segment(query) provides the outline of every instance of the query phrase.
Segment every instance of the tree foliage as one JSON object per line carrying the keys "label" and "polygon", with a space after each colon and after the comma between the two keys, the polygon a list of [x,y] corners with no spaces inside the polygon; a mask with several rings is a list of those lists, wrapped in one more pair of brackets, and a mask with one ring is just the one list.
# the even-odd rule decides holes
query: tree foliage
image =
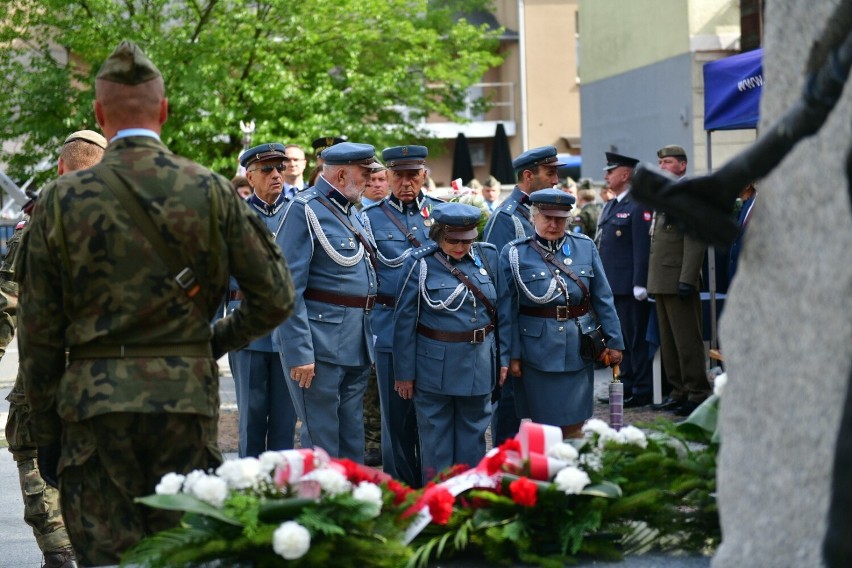
{"label": "tree foliage", "polygon": [[316,136],[346,134],[350,140],[373,143],[376,147],[424,139],[417,125],[428,115],[437,114],[460,122],[467,88],[480,80],[485,70],[500,63],[495,32],[473,25],[454,15],[488,7],[489,0],[295,0],[0,0],[5,16],[0,19],[0,102],[8,118],[0,123],[0,139],[6,141],[7,151],[0,155],[12,177],[23,178],[42,157],[53,156],[64,137],[73,130],[96,127],[92,109],[95,76],[102,62],[122,38],[137,42],[164,74],[171,115],[162,132],[163,141],[174,151],[231,176],[242,144],[240,121],[255,121],[254,143],[271,140],[307,144]]}

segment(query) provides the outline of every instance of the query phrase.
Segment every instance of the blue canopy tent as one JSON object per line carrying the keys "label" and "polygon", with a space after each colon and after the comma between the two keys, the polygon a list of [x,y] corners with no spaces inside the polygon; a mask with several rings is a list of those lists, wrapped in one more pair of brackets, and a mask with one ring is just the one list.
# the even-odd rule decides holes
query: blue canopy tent
{"label": "blue canopy tent", "polygon": [[[707,165],[708,173],[712,172],[712,132],[718,130],[733,130],[756,129],[759,121],[760,101],[764,83],[762,68],[763,49],[761,48],[704,64],[703,68],[704,82],[704,127],[707,134]],[[711,246],[708,250],[708,274],[710,298],[711,349],[717,349],[716,275],[715,248]]]}

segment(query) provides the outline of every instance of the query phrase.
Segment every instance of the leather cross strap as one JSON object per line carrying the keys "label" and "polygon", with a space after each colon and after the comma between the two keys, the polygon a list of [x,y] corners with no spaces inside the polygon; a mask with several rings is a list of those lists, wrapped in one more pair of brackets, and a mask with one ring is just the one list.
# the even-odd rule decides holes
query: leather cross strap
{"label": "leather cross strap", "polygon": [[491,318],[493,323],[496,319],[497,312],[495,307],[479,288],[471,282],[469,278],[462,273],[457,267],[452,265],[449,261],[442,256],[443,252],[436,251],[434,255],[437,260],[451,273],[457,278],[483,303]]}
{"label": "leather cross strap", "polygon": [[[174,276],[175,281],[187,297],[193,301],[205,319],[209,316],[208,309],[199,293],[201,289],[192,267],[179,259],[156,228],[149,214],[145,212],[138,200],[131,192],[126,182],[108,168],[101,172],[105,185],[122,204],[129,215]],[[216,208],[215,192],[211,192],[211,217],[215,218]]]}
{"label": "leather cross strap", "polygon": [[[554,267],[565,272],[567,276],[575,282],[581,290],[583,294],[583,298],[578,306],[586,306],[587,312],[590,301],[590,294],[587,287],[571,269],[558,263],[555,259],[553,253],[545,250],[536,240],[535,236],[530,238],[530,246],[542,257],[551,273],[558,283],[560,281],[553,268]],[[567,289],[561,286],[567,302],[568,300],[568,294]]]}
{"label": "leather cross strap", "polygon": [[330,202],[328,198],[320,193],[317,193],[317,199],[343,223],[359,240],[367,252],[371,264],[376,274],[378,280],[378,264],[375,251],[367,238],[351,224],[346,216]]}
{"label": "leather cross strap", "polygon": [[407,229],[393,214],[388,206],[386,201],[382,201],[380,207],[388,217],[415,247],[420,247],[421,245],[420,241],[410,232]]}

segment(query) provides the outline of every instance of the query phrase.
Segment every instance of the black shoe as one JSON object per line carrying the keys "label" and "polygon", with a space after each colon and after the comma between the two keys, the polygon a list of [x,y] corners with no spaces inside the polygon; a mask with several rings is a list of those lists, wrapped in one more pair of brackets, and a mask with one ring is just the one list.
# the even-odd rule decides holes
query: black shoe
{"label": "black shoe", "polygon": [[643,407],[651,404],[651,397],[643,397],[633,396],[624,400],[623,404],[623,408],[634,408]]}
{"label": "black shoe", "polygon": [[651,405],[652,410],[657,411],[678,411],[683,404],[683,402],[673,398],[669,396],[664,399],[661,403]]}
{"label": "black shoe", "polygon": [[45,552],[44,555],[43,568],[77,568],[76,560],[72,549],[69,547],[51,552]]}
{"label": "black shoe", "polygon": [[377,467],[382,466],[382,457],[380,449],[369,449],[365,451],[364,461],[364,465],[372,467]]}
{"label": "black shoe", "polygon": [[700,406],[700,403],[695,402],[686,400],[682,403],[681,407],[677,410],[675,412],[676,415],[686,417],[690,415],[696,409]]}

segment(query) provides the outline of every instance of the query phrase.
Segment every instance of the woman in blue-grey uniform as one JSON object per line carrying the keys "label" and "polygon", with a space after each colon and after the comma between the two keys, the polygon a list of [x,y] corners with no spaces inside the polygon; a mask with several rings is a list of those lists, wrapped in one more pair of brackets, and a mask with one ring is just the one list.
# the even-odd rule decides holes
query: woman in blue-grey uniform
{"label": "woman in blue-grey uniform", "polygon": [[495,283],[498,260],[496,248],[489,243],[474,243],[481,211],[475,206],[458,203],[445,203],[434,207],[429,237],[435,242],[415,250],[405,264],[394,316],[393,345],[394,353],[395,387],[400,396],[414,401],[421,444],[421,461],[424,483],[453,464],[475,465],[485,454],[485,432],[491,417],[491,395],[498,372],[495,333],[497,287]]}
{"label": "woman in blue-grey uniform", "polygon": [[580,437],[583,422],[593,414],[593,388],[594,362],[585,349],[581,354],[581,335],[600,327],[607,346],[600,358],[608,357],[611,364],[620,363],[624,345],[611,291],[593,241],[584,235],[565,231],[575,197],[557,189],[545,189],[530,194],[531,216],[535,231],[533,236],[515,240],[506,245],[499,258],[501,362],[513,377],[524,377],[515,383],[518,402],[528,407],[532,421],[561,427],[565,438]]}

